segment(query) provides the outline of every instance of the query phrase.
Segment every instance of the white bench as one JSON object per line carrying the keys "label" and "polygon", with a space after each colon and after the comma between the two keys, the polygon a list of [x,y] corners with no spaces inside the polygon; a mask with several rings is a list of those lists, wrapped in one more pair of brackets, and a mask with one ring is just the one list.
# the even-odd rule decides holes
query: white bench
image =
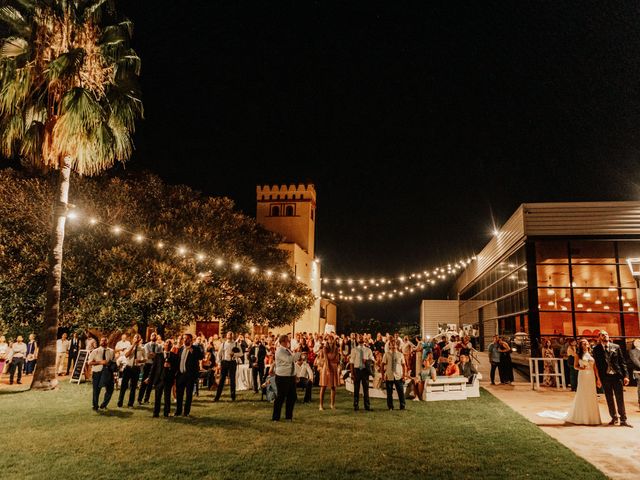
{"label": "white bench", "polygon": [[463,376],[439,376],[434,380],[428,379],[425,384],[423,400],[428,401],[453,400],[465,400],[468,398],[467,391],[467,378]]}

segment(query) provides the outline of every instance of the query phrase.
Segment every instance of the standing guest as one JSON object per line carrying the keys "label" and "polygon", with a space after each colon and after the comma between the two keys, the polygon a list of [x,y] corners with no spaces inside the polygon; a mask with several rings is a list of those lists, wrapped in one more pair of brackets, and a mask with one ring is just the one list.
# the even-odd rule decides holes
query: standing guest
{"label": "standing guest", "polygon": [[[86,342],[85,349],[88,350],[88,355],[98,346],[98,342],[93,334],[89,333]],[[87,361],[86,367],[85,378],[91,378],[91,366],[90,366]]]}
{"label": "standing guest", "polygon": [[218,357],[220,361],[218,365],[217,369],[220,374],[220,379],[214,400],[215,403],[220,399],[227,377],[229,378],[231,400],[235,402],[236,394],[236,384],[237,358],[242,355],[241,350],[234,338],[233,332],[229,331],[226,336],[226,340],[221,344]]}
{"label": "standing guest", "polygon": [[577,389],[578,380],[578,376],[579,370],[575,368],[576,359],[577,351],[577,343],[575,338],[571,338],[566,344],[566,357],[568,365],[569,378],[567,384],[571,385],[571,390],[575,392]]}
{"label": "standing guest", "polygon": [[206,373],[205,379],[207,388],[209,390],[213,390],[215,383],[215,368],[217,363],[216,356],[215,347],[213,343],[213,337],[210,337],[205,351],[203,360],[202,365]]}
{"label": "standing guest", "polygon": [[35,339],[35,334],[29,334],[29,341],[27,344],[26,360],[25,369],[25,375],[29,375],[33,374],[37,360],[38,352],[38,347],[37,343]]}
{"label": "standing guest", "polygon": [[80,349],[80,338],[79,340],[78,335],[75,331],[69,341],[69,347],[68,354],[66,372],[67,377],[74,367],[77,356]]}
{"label": "standing guest", "polygon": [[63,367],[65,363],[65,356],[67,355],[69,348],[69,341],[67,338],[67,333],[63,333],[60,339],[57,340],[56,347],[56,369],[57,375],[62,375]]}
{"label": "standing guest", "polygon": [[633,343],[633,348],[630,350],[629,355],[632,364],[634,368],[633,374],[635,379],[637,383],[638,403],[639,411],[640,409],[640,339],[636,339]]}
{"label": "standing guest", "polygon": [[510,384],[514,381],[513,374],[513,370],[511,358],[511,347],[507,342],[505,338],[499,338],[500,364],[501,372],[500,370],[501,383]]}
{"label": "standing guest", "polygon": [[311,401],[314,374],[307,360],[306,354],[302,354],[297,357],[295,364],[295,375],[297,379],[296,388],[303,388],[305,392],[303,403],[310,403]]}
{"label": "standing guest", "polygon": [[160,409],[163,401],[164,405],[163,413],[164,417],[168,417],[170,412],[172,387],[174,382],[179,365],[178,356],[171,351],[173,346],[172,341],[167,339],[163,347],[163,351],[155,353],[149,375],[143,382],[155,390],[153,417],[155,418],[159,417]]}
{"label": "standing guest", "polygon": [[[194,387],[199,375],[199,362],[203,357],[203,353],[199,346],[192,345],[193,340],[191,334],[188,333],[183,335],[183,345],[177,355],[179,361],[176,379],[176,397],[177,403],[175,416],[182,416],[189,417]],[[186,391],[186,399],[183,406],[183,399]]]}
{"label": "standing guest", "polygon": [[130,389],[128,404],[129,409],[134,406],[135,395],[140,375],[141,367],[146,361],[145,352],[142,343],[142,339],[139,334],[135,334],[133,338],[133,342],[128,350],[124,352],[126,363],[123,372],[118,402],[117,406],[122,407],[127,389]]}
{"label": "standing guest", "polygon": [[131,347],[131,343],[128,339],[128,335],[125,333],[121,335],[121,340],[116,343],[115,350],[115,355],[117,359],[123,352],[129,351],[130,347]]}
{"label": "standing guest", "polygon": [[335,336],[330,334],[325,345],[321,351],[321,353],[317,360],[319,364],[320,372],[320,382],[319,380],[320,389],[319,410],[324,410],[324,394],[327,388],[331,388],[331,409],[335,409],[336,391],[339,381],[339,374],[338,369],[340,358],[340,351]]}
{"label": "standing guest", "polygon": [[[108,347],[108,338],[103,336],[100,340],[100,346],[91,351],[88,358],[88,362],[92,371],[92,380],[93,394],[92,398],[93,410],[106,409],[109,403],[114,390],[113,372],[109,367],[110,362],[114,362],[115,356],[114,351]],[[102,403],[99,406],[99,398],[102,388],[106,388],[106,392]]]}
{"label": "standing guest", "polygon": [[23,336],[18,336],[15,341],[11,346],[11,357],[9,370],[10,380],[10,384],[13,384],[15,371],[18,370],[17,377],[17,384],[21,384],[22,374],[23,369],[27,350],[27,346],[23,341]]}
{"label": "standing guest", "polygon": [[[496,334],[493,338],[493,342],[489,345],[488,349],[488,353],[489,359],[491,366],[490,375],[491,385],[495,385],[495,373],[497,368],[501,375],[502,372],[499,370],[500,365],[500,343],[499,338]],[[501,383],[504,383],[502,377],[500,377]]]}
{"label": "standing guest", "polygon": [[279,346],[276,351],[275,358],[275,380],[277,391],[272,417],[272,421],[279,421],[281,417],[281,413],[282,405],[285,404],[285,419],[291,421],[293,418],[293,412],[295,404],[297,398],[296,391],[294,355],[290,348],[290,341],[288,335],[282,335],[279,339]]}
{"label": "standing guest", "polygon": [[397,349],[397,343],[393,341],[389,343],[389,349],[384,355],[382,360],[387,397],[387,405],[389,410],[394,410],[393,399],[393,389],[395,388],[399,398],[400,410],[405,410],[404,380],[406,377],[406,366],[404,357]]}
{"label": "standing guest", "polygon": [[632,427],[627,421],[626,411],[624,401],[623,387],[629,384],[628,372],[625,359],[619,346],[610,341],[608,333],[603,329],[599,335],[599,343],[593,348],[593,355],[598,372],[597,387],[604,389],[606,399],[610,415],[612,419],[608,425],[615,425],[619,420],[621,426]]}
{"label": "standing guest", "polygon": [[373,351],[375,352],[379,352],[380,354],[384,354],[385,350],[385,342],[380,332],[378,332],[376,336],[376,340],[373,344]]}
{"label": "standing guest", "polygon": [[157,342],[157,335],[154,331],[150,336],[149,341],[143,346],[146,361],[143,366],[142,381],[138,396],[138,406],[143,403],[148,404],[149,402],[152,388],[154,388],[154,383],[145,381],[150,377],[151,369],[153,365],[156,354],[162,352],[162,347]]}
{"label": "standing guest", "polygon": [[556,373],[555,361],[552,359],[555,359],[555,353],[551,341],[548,339],[544,341],[543,347],[541,352],[543,358],[548,358],[549,360],[544,360],[544,373],[546,374],[543,381],[544,386],[552,387],[556,387],[556,378],[552,375]]}
{"label": "standing guest", "polygon": [[265,360],[267,353],[266,347],[265,347],[260,339],[257,339],[255,344],[251,347],[249,355],[249,361],[252,371],[252,377],[254,393],[258,393],[258,387],[264,383],[265,369]]}
{"label": "standing guest", "polygon": [[0,377],[4,372],[5,366],[9,358],[10,354],[10,349],[8,344],[4,335],[0,336]]}
{"label": "standing guest", "polygon": [[369,379],[370,373],[367,367],[367,361],[373,361],[373,354],[370,348],[364,345],[363,335],[359,334],[356,337],[356,347],[352,349],[349,361],[351,372],[351,376],[354,382],[354,411],[359,411],[359,403],[360,387],[362,386],[364,405],[365,411],[370,411],[369,390]]}

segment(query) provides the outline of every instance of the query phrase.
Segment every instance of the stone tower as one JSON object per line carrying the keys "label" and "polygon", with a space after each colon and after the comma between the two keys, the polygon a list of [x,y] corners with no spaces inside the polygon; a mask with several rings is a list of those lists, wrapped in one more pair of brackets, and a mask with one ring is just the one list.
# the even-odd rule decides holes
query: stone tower
{"label": "stone tower", "polygon": [[281,234],[284,238],[284,243],[295,243],[313,258],[315,254],[315,236],[316,192],[313,184],[301,185],[271,185],[257,186],[257,207],[256,220],[268,230]]}

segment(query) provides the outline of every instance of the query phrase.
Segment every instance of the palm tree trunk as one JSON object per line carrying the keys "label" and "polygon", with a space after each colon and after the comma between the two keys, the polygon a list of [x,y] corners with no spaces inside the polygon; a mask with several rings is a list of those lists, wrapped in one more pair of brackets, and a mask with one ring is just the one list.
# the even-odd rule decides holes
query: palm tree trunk
{"label": "palm tree trunk", "polygon": [[59,173],[58,186],[58,197],[54,206],[53,222],[51,233],[48,263],[46,304],[44,315],[44,322],[40,335],[40,346],[36,368],[30,389],[50,390],[56,388],[58,383],[56,368],[56,348],[59,312],[61,292],[61,286],[63,251],[70,175],[70,158],[65,158]]}

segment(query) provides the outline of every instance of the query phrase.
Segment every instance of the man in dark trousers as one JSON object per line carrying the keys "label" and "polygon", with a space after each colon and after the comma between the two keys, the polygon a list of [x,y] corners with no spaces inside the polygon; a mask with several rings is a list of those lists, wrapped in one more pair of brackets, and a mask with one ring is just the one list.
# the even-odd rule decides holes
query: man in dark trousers
{"label": "man in dark trousers", "polygon": [[[100,339],[100,346],[91,351],[88,358],[88,365],[91,367],[93,392],[92,401],[94,410],[102,409],[106,409],[108,405],[114,390],[113,372],[110,368],[110,363],[114,361],[115,355],[113,350],[108,347],[108,340],[105,336]],[[104,397],[103,402],[99,405],[99,398],[102,388],[106,388],[106,393]]]}
{"label": "man in dark trousers", "polygon": [[[199,345],[193,345],[193,336],[188,333],[183,335],[183,347],[181,347],[177,354],[178,366],[176,377],[176,393],[177,403],[175,416],[189,416],[195,382],[198,380],[200,367],[199,362],[203,357],[203,353]],[[183,407],[183,401],[185,394],[186,389],[186,400]]]}
{"label": "man in dark trousers", "polygon": [[613,425],[617,424],[619,419],[621,426],[632,427],[627,421],[624,399],[623,386],[629,385],[629,378],[626,363],[620,347],[609,340],[608,332],[604,331],[600,332],[598,345],[594,346],[593,353],[599,375],[599,379],[596,387],[604,389],[606,400],[612,420],[608,424]]}
{"label": "man in dark trousers", "polygon": [[148,378],[144,380],[149,391],[152,387],[155,391],[153,417],[159,417],[161,404],[164,400],[164,408],[163,413],[164,417],[168,417],[170,412],[172,387],[174,382],[179,365],[177,354],[171,352],[173,345],[172,340],[166,340],[163,351],[155,354]]}
{"label": "man in dark trousers", "polygon": [[145,352],[142,343],[142,339],[139,334],[135,334],[133,338],[133,342],[129,348],[125,353],[126,361],[126,365],[123,371],[119,397],[117,406],[122,408],[127,389],[130,389],[130,392],[127,407],[134,407],[134,402],[142,365],[145,363]]}
{"label": "man in dark trousers", "polygon": [[265,360],[267,352],[265,347],[260,340],[257,340],[255,344],[251,347],[249,356],[250,366],[251,364],[254,393],[258,393],[258,388],[264,382],[265,368]]}
{"label": "man in dark trousers", "polygon": [[231,400],[235,401],[236,376],[237,366],[237,359],[242,357],[242,351],[237,341],[234,340],[234,335],[231,331],[226,333],[226,339],[221,346],[218,354],[219,360],[217,370],[220,374],[220,379],[214,400],[214,402],[218,402],[224,388],[227,377],[229,378]]}
{"label": "man in dark trousers", "polygon": [[69,342],[68,358],[67,363],[66,375],[68,376],[70,374],[70,370],[75,364],[76,359],[80,349],[80,340],[77,333],[73,333],[72,337]]}
{"label": "man in dark trousers", "polygon": [[373,361],[373,356],[372,351],[368,346],[364,345],[364,340],[362,335],[358,334],[356,338],[357,345],[352,350],[350,356],[350,367],[351,375],[354,385],[354,411],[359,411],[359,402],[360,388],[362,387],[364,406],[365,410],[371,411],[369,396],[369,381],[370,373],[367,367],[367,361]]}

